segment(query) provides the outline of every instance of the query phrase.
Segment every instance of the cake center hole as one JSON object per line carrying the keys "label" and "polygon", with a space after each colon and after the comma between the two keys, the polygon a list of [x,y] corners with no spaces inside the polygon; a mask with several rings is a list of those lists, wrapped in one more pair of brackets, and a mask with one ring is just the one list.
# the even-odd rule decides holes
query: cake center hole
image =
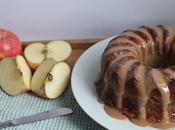
{"label": "cake center hole", "polygon": [[166,68],[170,66],[174,66],[175,64],[175,59],[174,61],[172,57],[175,57],[175,54],[174,56],[168,55],[170,56],[164,55],[162,56],[158,54],[148,54],[148,58],[146,64],[146,65],[151,67],[154,68]]}

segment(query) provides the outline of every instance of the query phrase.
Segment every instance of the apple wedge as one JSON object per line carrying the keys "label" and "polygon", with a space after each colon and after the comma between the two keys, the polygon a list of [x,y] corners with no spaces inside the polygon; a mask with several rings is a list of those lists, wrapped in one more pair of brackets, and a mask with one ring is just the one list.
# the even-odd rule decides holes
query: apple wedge
{"label": "apple wedge", "polygon": [[34,74],[32,78],[31,84],[31,88],[33,92],[37,95],[41,97],[52,99],[53,99],[61,95],[67,86],[68,85],[70,76],[71,70],[69,66],[69,65],[64,62],[59,62],[59,63],[54,60],[55,59],[48,58],[38,67]]}
{"label": "apple wedge", "polygon": [[72,50],[70,44],[64,41],[52,41],[47,44],[39,43],[34,43],[27,46],[24,51],[24,54],[27,60],[27,61],[31,68],[36,69],[44,60],[48,58],[52,58],[58,62],[65,61],[70,55]]}
{"label": "apple wedge", "polygon": [[37,69],[34,73],[31,81],[31,90],[37,95],[41,97],[47,98],[46,94],[45,93],[44,82],[48,74],[52,68],[57,62],[53,59],[51,58],[49,58],[45,60]]}
{"label": "apple wedge", "polygon": [[30,90],[30,87],[32,75],[31,70],[28,65],[26,61],[23,56],[19,55],[16,56],[16,61],[17,67],[20,71],[22,74],[23,79],[25,87],[28,88],[25,90]]}
{"label": "apple wedge", "polygon": [[0,85],[2,89],[5,92],[10,95],[18,95],[26,91],[30,90],[31,74],[32,76],[31,71],[25,60],[23,56],[18,55],[17,57],[13,58],[6,58],[1,60],[0,65],[0,73],[1,71],[0,78]]}
{"label": "apple wedge", "polygon": [[69,82],[71,71],[71,70],[68,64],[64,62],[59,62],[61,63],[57,63],[52,69],[48,75],[47,78],[44,83],[45,87],[46,96],[49,98],[55,98],[59,96],[63,93],[67,86]]}

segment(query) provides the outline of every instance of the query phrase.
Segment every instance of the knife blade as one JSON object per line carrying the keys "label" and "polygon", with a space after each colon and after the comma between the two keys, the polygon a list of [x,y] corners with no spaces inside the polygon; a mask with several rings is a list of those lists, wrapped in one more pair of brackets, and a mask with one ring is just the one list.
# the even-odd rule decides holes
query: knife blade
{"label": "knife blade", "polygon": [[57,108],[55,109],[43,112],[38,113],[33,115],[23,117],[11,120],[2,122],[0,122],[0,128],[2,128],[14,126],[20,125],[28,123],[32,123],[34,122],[43,120],[56,117],[70,114],[73,112],[70,108]]}

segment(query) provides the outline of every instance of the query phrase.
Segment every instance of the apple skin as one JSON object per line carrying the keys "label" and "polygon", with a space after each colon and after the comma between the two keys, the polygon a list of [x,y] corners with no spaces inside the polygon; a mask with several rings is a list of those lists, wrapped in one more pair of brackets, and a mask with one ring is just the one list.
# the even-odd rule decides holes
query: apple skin
{"label": "apple skin", "polygon": [[41,64],[36,64],[32,63],[29,61],[27,61],[28,65],[32,68],[30,69],[36,70],[40,65]]}
{"label": "apple skin", "polygon": [[44,93],[37,91],[35,92],[34,92],[36,96],[43,98],[48,99],[48,98],[45,93]]}
{"label": "apple skin", "polygon": [[25,86],[23,86],[23,89],[21,93],[23,93],[31,90],[29,89]]}
{"label": "apple skin", "polygon": [[22,53],[22,46],[20,41],[18,37],[13,33],[9,31],[4,29],[0,29],[0,59],[7,57],[10,57],[15,56]]}

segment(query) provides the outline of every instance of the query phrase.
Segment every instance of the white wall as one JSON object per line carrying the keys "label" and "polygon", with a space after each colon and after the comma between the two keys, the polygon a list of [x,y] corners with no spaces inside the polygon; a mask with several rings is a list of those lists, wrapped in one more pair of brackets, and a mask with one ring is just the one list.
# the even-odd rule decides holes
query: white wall
{"label": "white wall", "polygon": [[139,26],[143,25],[147,25],[166,24],[171,25],[175,24],[175,0],[0,0],[0,28],[6,28],[13,31],[23,40],[57,39],[74,38],[83,38],[102,37],[106,37],[114,35],[120,32],[125,29]]}

